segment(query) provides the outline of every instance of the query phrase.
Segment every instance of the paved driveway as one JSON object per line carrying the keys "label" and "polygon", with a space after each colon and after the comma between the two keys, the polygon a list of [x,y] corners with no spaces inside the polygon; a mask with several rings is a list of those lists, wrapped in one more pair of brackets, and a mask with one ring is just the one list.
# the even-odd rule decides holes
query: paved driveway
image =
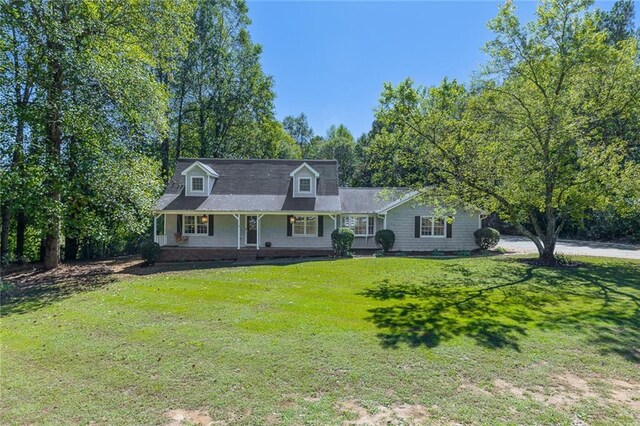
{"label": "paved driveway", "polygon": [[[558,241],[555,252],[570,255],[580,255],[610,257],[636,259],[640,259],[640,245],[602,242],[597,242],[574,240],[563,240]],[[522,253],[537,253],[537,249],[531,240],[523,237],[511,236],[502,236],[498,246],[502,247],[511,252]]]}

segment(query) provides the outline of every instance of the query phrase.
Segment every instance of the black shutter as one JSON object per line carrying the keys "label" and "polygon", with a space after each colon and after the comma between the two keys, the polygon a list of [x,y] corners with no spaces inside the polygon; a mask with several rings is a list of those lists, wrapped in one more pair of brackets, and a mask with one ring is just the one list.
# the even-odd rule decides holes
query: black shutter
{"label": "black shutter", "polygon": [[178,234],[182,234],[182,215],[178,214],[177,217],[177,222],[176,229]]}
{"label": "black shutter", "polygon": [[323,237],[323,216],[318,216],[318,237]]}
{"label": "black shutter", "polygon": [[288,216],[286,217],[287,223],[287,236],[292,236],[292,225],[291,218],[293,218],[293,216]]}
{"label": "black shutter", "polygon": [[414,226],[415,234],[415,238],[420,238],[421,224],[421,217],[419,216],[415,216],[415,228]]}
{"label": "black shutter", "polygon": [[210,236],[214,236],[214,215],[208,215],[208,235]]}
{"label": "black shutter", "polygon": [[446,222],[446,238],[452,238],[452,232],[453,216],[449,216],[447,221]]}

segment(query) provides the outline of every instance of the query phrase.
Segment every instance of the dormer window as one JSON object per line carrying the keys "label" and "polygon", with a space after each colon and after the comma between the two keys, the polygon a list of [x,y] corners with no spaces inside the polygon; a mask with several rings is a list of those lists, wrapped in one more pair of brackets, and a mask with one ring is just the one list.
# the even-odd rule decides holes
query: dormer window
{"label": "dormer window", "polygon": [[298,179],[298,191],[301,193],[311,193],[311,178],[309,177],[302,177]]}
{"label": "dormer window", "polygon": [[298,197],[305,198],[311,198],[315,197],[320,176],[320,174],[305,162],[290,173],[292,179],[293,195],[294,198]]}
{"label": "dormer window", "polygon": [[191,191],[194,192],[203,192],[204,190],[204,177],[200,176],[192,176],[191,179]]}
{"label": "dormer window", "polygon": [[185,195],[201,197],[210,195],[216,181],[219,177],[218,173],[213,170],[210,166],[196,160],[195,162],[180,173],[185,177]]}

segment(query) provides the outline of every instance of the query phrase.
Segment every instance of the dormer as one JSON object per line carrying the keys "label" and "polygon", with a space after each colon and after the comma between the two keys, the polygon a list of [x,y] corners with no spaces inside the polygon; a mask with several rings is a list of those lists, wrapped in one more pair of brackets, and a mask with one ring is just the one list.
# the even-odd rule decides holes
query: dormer
{"label": "dormer", "polygon": [[320,174],[305,162],[290,173],[293,185],[293,198],[312,198],[316,196],[317,182]]}
{"label": "dormer", "polygon": [[196,161],[181,173],[185,180],[185,196],[208,196],[210,195],[216,180],[220,176],[211,167],[198,161]]}

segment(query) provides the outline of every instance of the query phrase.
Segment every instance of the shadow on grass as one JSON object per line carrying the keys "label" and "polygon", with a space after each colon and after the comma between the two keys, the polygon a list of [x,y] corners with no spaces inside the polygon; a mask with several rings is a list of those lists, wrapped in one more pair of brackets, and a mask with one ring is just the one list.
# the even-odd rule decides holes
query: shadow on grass
{"label": "shadow on grass", "polygon": [[177,263],[162,263],[151,266],[143,266],[142,260],[127,258],[128,259],[93,262],[76,262],[62,265],[57,269],[50,271],[43,271],[40,264],[31,265],[17,269],[4,278],[11,286],[11,290],[0,292],[0,317],[15,314],[21,314],[37,310],[56,302],[72,296],[78,293],[96,290],[117,281],[125,275],[145,276],[161,273],[204,270],[265,265],[287,266],[302,263],[324,261],[333,259],[326,257],[309,257],[305,258],[297,258],[250,261],[181,262]]}
{"label": "shadow on grass", "polygon": [[602,353],[615,353],[635,362],[640,362],[640,265],[632,263],[600,264],[590,263],[574,268],[554,269],[525,265],[515,260],[493,261],[489,268],[480,272],[458,265],[447,265],[439,277],[423,279],[416,282],[392,282],[385,278],[361,294],[386,303],[382,306],[371,309],[368,319],[382,331],[378,335],[382,346],[392,348],[404,344],[414,347],[422,346],[432,348],[443,342],[458,336],[473,338],[478,345],[492,349],[505,348],[520,351],[520,342],[532,329],[575,331],[587,336],[589,342],[597,346]]}
{"label": "shadow on grass", "polygon": [[33,268],[13,274],[6,278],[11,287],[8,291],[4,291],[0,296],[0,316],[5,316],[13,314],[20,314],[34,311],[78,293],[95,290],[116,281],[113,270],[104,264],[79,264],[65,265],[50,271],[43,271]]}

